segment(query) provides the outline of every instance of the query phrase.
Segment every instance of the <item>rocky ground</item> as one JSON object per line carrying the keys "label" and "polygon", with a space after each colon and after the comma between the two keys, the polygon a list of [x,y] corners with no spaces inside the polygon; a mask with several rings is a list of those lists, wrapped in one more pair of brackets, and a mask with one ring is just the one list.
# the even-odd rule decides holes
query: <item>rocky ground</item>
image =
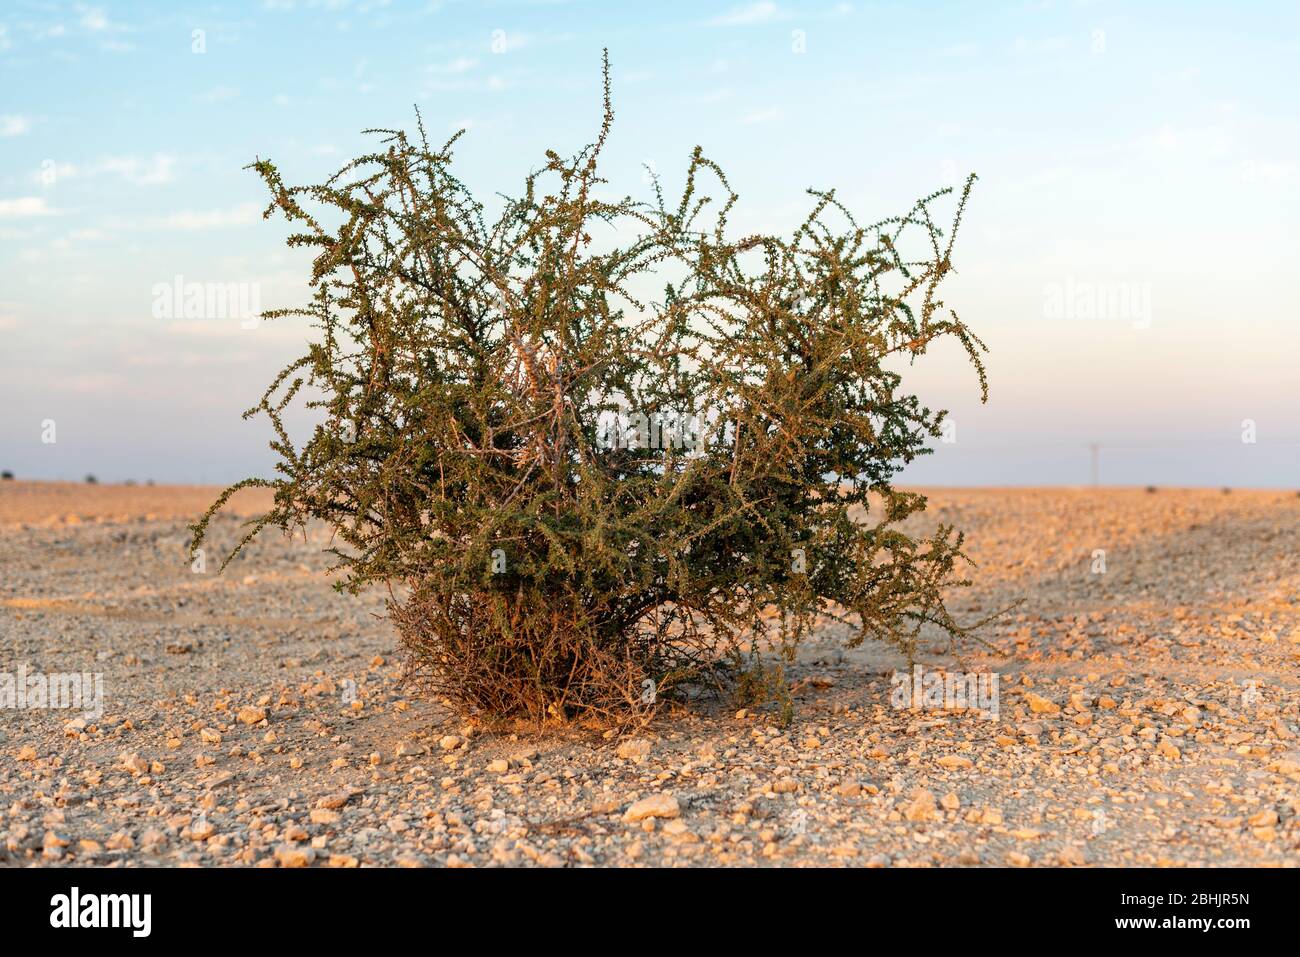
{"label": "rocky ground", "polygon": [[[891,704],[891,673],[904,662],[879,648],[841,650],[834,626],[803,652],[795,670],[795,721],[782,728],[775,713],[713,706],[667,715],[628,738],[588,730],[491,732],[450,719],[438,704],[404,695],[392,632],[379,618],[381,595],[352,599],[329,590],[320,534],[307,543],[269,536],[220,576],[215,553],[196,571],[185,556],[186,525],[211,498],[212,489],[0,483],[0,674],[102,673],[104,714],[87,719],[67,710],[0,706],[0,864],[340,866],[655,865],[1294,865],[1300,862],[1300,498],[1291,492],[1091,490],[934,490],[930,515],[968,529],[975,584],[953,602],[970,619],[1021,597],[1025,602],[985,635],[1006,657],[982,652],[958,664],[929,647],[923,666],[998,673],[998,713]],[[217,538],[230,543],[257,496],[245,494],[219,524]]]}

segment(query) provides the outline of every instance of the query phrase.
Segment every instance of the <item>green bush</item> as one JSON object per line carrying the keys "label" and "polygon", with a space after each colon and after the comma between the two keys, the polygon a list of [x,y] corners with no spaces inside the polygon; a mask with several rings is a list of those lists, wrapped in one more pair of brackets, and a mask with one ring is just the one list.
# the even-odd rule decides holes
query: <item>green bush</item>
{"label": "green bush", "polygon": [[[246,415],[267,414],[275,428],[279,478],[245,480],[227,490],[194,528],[197,549],[211,517],[235,490],[252,485],[274,489],[274,507],[250,527],[239,548],[269,524],[291,532],[316,519],[338,529],[338,588],[388,585],[391,618],[409,655],[411,677],[467,712],[536,719],[637,714],[689,689],[751,687],[761,643],[789,653],[823,612],[854,623],[855,637],[886,640],[909,654],[926,624],[955,639],[968,633],[946,611],[942,590],[958,583],[961,536],[946,525],[926,540],[905,535],[896,525],[926,505],[921,495],[892,488],[891,479],[938,435],[943,416],[903,390],[899,370],[937,339],[953,336],[966,348],[987,398],[980,342],[937,296],[973,177],[957,197],[946,239],[931,213],[946,189],[917,202],[908,213],[861,227],[831,193],[811,190],[812,212],[792,236],[729,236],[727,222],[737,200],[721,170],[696,147],[679,197],[669,203],[656,177],[653,202],[603,199],[597,163],[613,120],[606,61],[603,123],[595,143],[567,160],[554,152],[493,218],[451,173],[453,139],[435,150],[424,135],[377,129],[382,145],[317,186],[286,186],[270,161],[253,164],[272,194],[269,208],[299,228],[288,244],[315,248],[311,306],[265,314],[314,318],[322,333]],[[321,420],[300,448],[290,439],[280,415],[298,396]]]}

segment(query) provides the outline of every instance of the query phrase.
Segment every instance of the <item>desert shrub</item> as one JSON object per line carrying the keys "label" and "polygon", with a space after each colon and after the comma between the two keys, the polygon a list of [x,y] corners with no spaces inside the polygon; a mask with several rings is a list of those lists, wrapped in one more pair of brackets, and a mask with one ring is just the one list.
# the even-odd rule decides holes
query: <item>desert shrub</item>
{"label": "desert shrub", "polygon": [[[790,651],[824,613],[852,624],[851,644],[880,638],[910,654],[923,627],[955,640],[969,633],[948,614],[942,590],[960,583],[961,535],[944,524],[928,539],[906,535],[897,524],[926,506],[922,495],[893,488],[891,479],[939,434],[943,416],[903,389],[901,369],[938,339],[953,336],[969,354],[987,398],[980,342],[938,296],[973,176],[955,199],[947,236],[932,212],[947,190],[928,195],[904,214],[861,226],[830,192],[810,190],[812,211],[792,236],[730,235],[727,222],[737,200],[720,168],[696,147],[674,202],[656,177],[653,202],[608,198],[596,166],[613,121],[606,62],[603,121],[596,142],[569,159],[553,151],[493,217],[451,172],[453,139],[433,148],[417,118],[417,133],[375,129],[380,145],[317,186],[288,186],[269,160],[253,164],[272,195],[265,215],[281,214],[298,229],[287,242],[315,249],[310,306],[266,313],[314,319],[321,333],[246,414],[270,417],[279,477],[245,480],[226,490],[194,529],[197,549],[211,517],[237,489],[252,485],[274,489],[274,506],[250,526],[239,547],[269,525],[292,532],[317,519],[336,529],[337,588],[389,587],[389,613],[410,659],[410,677],[465,711],[534,718],[636,714],[688,689],[754,687],[760,646]],[[303,445],[293,443],[281,415],[295,399],[315,410],[320,420]]]}

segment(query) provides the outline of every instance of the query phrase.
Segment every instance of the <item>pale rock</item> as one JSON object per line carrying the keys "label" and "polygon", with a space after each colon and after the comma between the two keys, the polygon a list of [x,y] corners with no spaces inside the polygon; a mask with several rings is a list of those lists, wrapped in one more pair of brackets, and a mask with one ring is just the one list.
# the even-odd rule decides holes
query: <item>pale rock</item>
{"label": "pale rock", "polygon": [[640,764],[649,756],[651,749],[651,742],[645,739],[633,738],[621,742],[616,749],[616,754],[618,758],[631,761]]}
{"label": "pale rock", "polygon": [[1026,702],[1033,713],[1038,714],[1052,714],[1059,713],[1060,709],[1059,705],[1043,697],[1031,692],[1027,692],[1024,696]]}
{"label": "pale rock", "polygon": [[925,789],[918,789],[912,794],[910,803],[903,809],[903,815],[906,820],[916,823],[931,821],[937,819],[937,803],[933,793]]}
{"label": "pale rock", "polygon": [[623,815],[623,820],[630,823],[655,818],[677,818],[680,814],[680,806],[675,796],[667,793],[657,793],[641,799],[632,804]]}
{"label": "pale rock", "polygon": [[274,853],[276,862],[283,868],[304,868],[309,866],[315,858],[315,850],[311,848],[286,844],[277,848]]}
{"label": "pale rock", "polygon": [[245,706],[240,708],[237,714],[237,720],[241,723],[248,725],[253,725],[267,719],[267,712],[265,708],[253,706]]}

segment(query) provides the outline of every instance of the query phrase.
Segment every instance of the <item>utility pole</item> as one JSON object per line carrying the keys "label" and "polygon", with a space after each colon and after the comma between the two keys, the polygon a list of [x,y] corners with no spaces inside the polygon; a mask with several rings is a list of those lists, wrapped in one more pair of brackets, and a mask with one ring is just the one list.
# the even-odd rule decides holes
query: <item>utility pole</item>
{"label": "utility pole", "polygon": [[1098,442],[1089,443],[1089,447],[1091,456],[1091,484],[1095,487],[1099,485],[1099,454],[1100,446]]}

